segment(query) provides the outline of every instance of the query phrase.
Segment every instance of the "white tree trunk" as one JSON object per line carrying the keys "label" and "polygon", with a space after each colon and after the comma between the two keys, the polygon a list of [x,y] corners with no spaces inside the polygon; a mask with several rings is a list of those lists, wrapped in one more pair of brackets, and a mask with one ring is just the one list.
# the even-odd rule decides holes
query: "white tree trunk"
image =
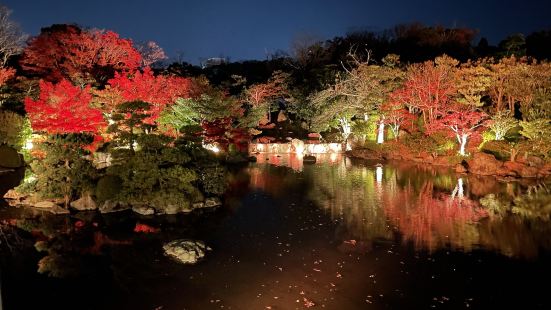
{"label": "white tree trunk", "polygon": [[344,117],[338,119],[341,126],[342,134],[344,140],[347,141],[348,138],[351,133],[351,125],[349,121]]}
{"label": "white tree trunk", "polygon": [[384,141],[384,117],[380,120],[378,129],[377,142],[378,144],[382,144]]}
{"label": "white tree trunk", "polygon": [[464,134],[460,135],[458,133],[457,137],[460,144],[460,149],[459,153],[461,156],[465,156],[466,154],[465,150],[467,142],[468,135]]}

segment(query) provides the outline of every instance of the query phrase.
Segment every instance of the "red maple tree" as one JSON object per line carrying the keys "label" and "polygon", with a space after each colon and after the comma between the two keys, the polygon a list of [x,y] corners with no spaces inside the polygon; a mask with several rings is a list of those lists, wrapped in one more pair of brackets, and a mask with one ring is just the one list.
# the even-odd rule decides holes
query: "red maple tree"
{"label": "red maple tree", "polygon": [[134,70],[140,66],[142,59],[141,55],[133,46],[131,40],[120,38],[118,34],[111,31],[93,30],[87,31],[73,25],[54,25],[43,29],[39,35],[30,39],[28,46],[24,51],[20,63],[22,68],[28,72],[39,75],[50,81],[59,81],[64,78],[68,79],[78,84],[82,84],[91,82],[104,81],[116,71],[125,70]]}
{"label": "red maple tree", "polygon": [[137,101],[142,101],[151,104],[151,108],[147,113],[152,115],[143,121],[149,124],[153,124],[166,106],[174,103],[177,98],[188,98],[190,89],[190,80],[186,78],[159,75],[155,76],[150,68],[145,68],[143,72],[137,71],[132,74],[117,72],[114,78],[110,79],[106,88],[96,93],[104,110],[108,113],[114,110],[116,106],[124,102]]}
{"label": "red maple tree", "polygon": [[424,123],[430,123],[436,118],[440,109],[450,101],[455,93],[455,88],[453,79],[453,75],[449,72],[449,68],[445,66],[436,66],[433,61],[428,61],[424,63],[412,65],[408,74],[407,79],[403,86],[391,95],[392,100],[400,103],[408,107],[411,112],[422,112]]}
{"label": "red maple tree", "polygon": [[100,110],[90,107],[92,96],[90,92],[90,85],[83,89],[73,85],[68,81],[64,79],[56,84],[44,81],[40,81],[40,94],[37,100],[27,97],[24,102],[26,111],[29,117],[32,126],[35,131],[41,131],[51,134],[80,133],[86,132],[96,134],[100,128],[105,126],[103,116]]}
{"label": "red maple tree", "polygon": [[0,86],[2,86],[9,80],[15,76],[16,70],[12,68],[0,68]]}
{"label": "red maple tree", "polygon": [[458,103],[452,103],[443,107],[444,112],[440,113],[437,119],[428,125],[426,133],[428,134],[445,129],[451,136],[456,138],[460,146],[459,155],[466,155],[465,149],[469,138],[474,134],[478,134],[480,127],[484,125],[487,118],[487,114],[475,110],[475,107]]}

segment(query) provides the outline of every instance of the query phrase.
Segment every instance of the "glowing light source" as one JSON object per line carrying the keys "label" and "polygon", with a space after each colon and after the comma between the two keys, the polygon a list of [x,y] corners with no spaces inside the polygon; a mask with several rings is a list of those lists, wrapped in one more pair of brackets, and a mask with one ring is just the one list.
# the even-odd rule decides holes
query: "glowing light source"
{"label": "glowing light source", "polygon": [[29,150],[31,150],[33,147],[34,146],[32,140],[30,139],[28,139],[25,143],[24,149]]}
{"label": "glowing light source", "polygon": [[204,148],[211,151],[215,153],[219,153],[220,151],[219,147],[215,144],[203,144],[203,148]]}

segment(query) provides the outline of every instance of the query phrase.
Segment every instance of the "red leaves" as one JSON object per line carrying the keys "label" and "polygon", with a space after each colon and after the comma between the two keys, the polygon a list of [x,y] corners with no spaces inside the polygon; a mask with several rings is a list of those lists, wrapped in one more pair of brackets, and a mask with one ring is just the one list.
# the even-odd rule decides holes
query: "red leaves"
{"label": "red leaves", "polygon": [[54,25],[42,30],[40,35],[31,39],[23,54],[20,62],[23,69],[29,72],[41,75],[49,81],[58,81],[64,78],[80,83],[95,79],[105,78],[105,71],[112,72],[116,70],[133,70],[139,67],[142,59],[140,54],[132,45],[132,41],[127,39],[121,39],[117,33],[110,31],[105,32],[98,30],[86,31],[72,25]]}
{"label": "red leaves", "polygon": [[402,88],[394,92],[391,96],[391,100],[395,101],[407,106],[412,110],[416,110],[421,111],[426,122],[429,123],[436,118],[439,108],[447,104],[451,98],[455,93],[455,89],[452,74],[448,71],[448,67],[442,66],[435,66],[433,61],[429,61],[424,63],[412,65],[406,81]]}
{"label": "red leaves", "polygon": [[131,76],[125,73],[116,73],[114,78],[107,81],[110,87],[98,93],[102,98],[109,98],[105,104],[106,110],[113,110],[119,103],[134,101],[143,101],[151,104],[151,109],[147,112],[152,115],[144,121],[147,123],[153,123],[167,105],[174,103],[176,99],[180,97],[185,98],[189,97],[190,80],[185,78],[165,76],[154,76],[151,68],[147,68],[142,72],[137,71]]}
{"label": "red leaves", "polygon": [[43,81],[40,82],[40,95],[38,99],[25,98],[25,107],[34,130],[46,132],[50,134],[71,133],[80,133],[84,132],[93,133],[97,133],[99,128],[105,126],[104,120],[101,112],[89,106],[92,97],[89,86],[83,89],[72,85],[68,80],[62,80],[59,84],[54,84]]}
{"label": "red leaves", "polygon": [[486,117],[485,113],[476,111],[473,107],[462,104],[457,103],[453,104],[450,104],[444,107],[445,112],[440,113],[440,117],[427,126],[427,132],[430,133],[443,129],[451,129],[451,135],[465,135],[470,136],[471,134],[476,132],[477,128],[483,125]]}
{"label": "red leaves", "polygon": [[0,68],[0,86],[3,86],[6,82],[7,81],[15,76],[16,70],[12,68]]}

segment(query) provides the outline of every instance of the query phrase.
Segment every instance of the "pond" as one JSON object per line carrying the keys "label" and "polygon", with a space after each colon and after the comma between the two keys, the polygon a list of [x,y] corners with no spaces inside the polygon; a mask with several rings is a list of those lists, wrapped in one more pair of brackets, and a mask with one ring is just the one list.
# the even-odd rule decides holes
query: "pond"
{"label": "pond", "polygon": [[[224,206],[214,211],[162,217],[139,216],[130,212],[105,215],[90,213],[57,216],[30,209],[1,207],[1,288],[3,309],[292,309],[318,308],[331,309],[496,308],[501,307],[550,308],[547,283],[551,278],[551,235],[549,182],[532,180],[512,182],[456,174],[450,171],[401,163],[383,163],[353,160],[336,155],[319,156],[317,164],[306,165],[295,155],[259,154],[257,163],[235,170],[228,176],[229,188],[224,197]],[[181,238],[202,240],[214,249],[197,265],[182,265],[165,256],[162,249],[164,243]]]}

